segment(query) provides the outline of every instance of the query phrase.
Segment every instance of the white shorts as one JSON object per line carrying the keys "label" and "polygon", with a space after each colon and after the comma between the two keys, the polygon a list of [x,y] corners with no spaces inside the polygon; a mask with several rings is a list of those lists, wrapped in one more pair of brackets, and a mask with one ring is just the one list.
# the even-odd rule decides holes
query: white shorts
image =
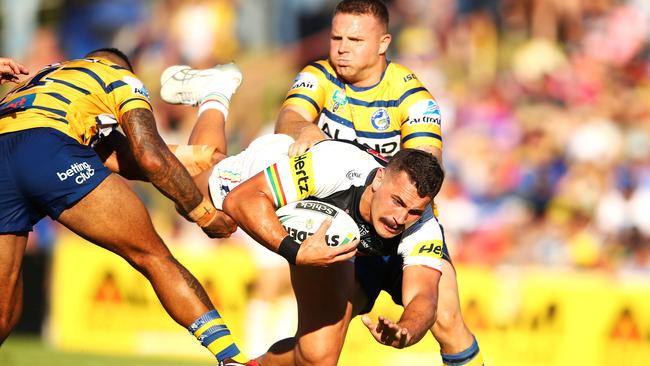
{"label": "white shorts", "polygon": [[295,141],[290,136],[281,134],[273,134],[259,137],[252,142],[245,150],[238,154],[229,157],[219,162],[214,168],[209,178],[208,185],[211,198],[214,206],[221,210],[223,207],[223,202],[227,194],[242,182],[245,181],[274,163],[284,156],[288,156],[288,152],[290,145]]}

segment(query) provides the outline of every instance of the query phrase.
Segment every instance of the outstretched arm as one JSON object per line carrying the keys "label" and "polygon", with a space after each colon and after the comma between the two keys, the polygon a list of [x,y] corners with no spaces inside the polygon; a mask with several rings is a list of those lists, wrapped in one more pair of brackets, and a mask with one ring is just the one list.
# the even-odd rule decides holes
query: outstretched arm
{"label": "outstretched arm", "polygon": [[10,58],[0,58],[0,84],[10,81],[17,82],[18,80],[18,75],[22,74],[25,75],[29,74],[29,71],[26,67]]}
{"label": "outstretched arm", "polygon": [[127,139],[129,148],[137,165],[146,179],[152,183],[163,194],[175,202],[178,210],[182,215],[199,224],[209,237],[228,237],[236,228],[233,222],[224,213],[215,209],[211,202],[202,195],[189,174],[179,161],[171,152],[160,136],[157,131],[154,117],[150,110],[143,109],[134,109],[125,113],[121,124]]}
{"label": "outstretched arm", "polygon": [[441,273],[435,270],[421,265],[411,265],[404,269],[402,288],[403,295],[404,311],[398,322],[394,322],[384,317],[379,317],[378,323],[373,323],[369,316],[363,316],[362,320],[373,336],[379,343],[397,348],[404,348],[419,342],[426,333],[435,323],[438,293],[438,284]]}
{"label": "outstretched arm", "polygon": [[295,105],[287,105],[282,108],[278,116],[275,128],[275,132],[285,134],[291,136],[296,141],[289,147],[289,156],[291,157],[299,155],[303,153],[316,143],[327,138],[311,118],[309,112],[303,107]]}

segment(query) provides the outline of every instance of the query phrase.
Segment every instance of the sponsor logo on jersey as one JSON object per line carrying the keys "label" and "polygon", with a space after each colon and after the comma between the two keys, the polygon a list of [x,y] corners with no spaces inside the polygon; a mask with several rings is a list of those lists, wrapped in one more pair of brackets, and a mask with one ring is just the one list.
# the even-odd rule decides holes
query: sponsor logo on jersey
{"label": "sponsor logo on jersey", "polygon": [[358,179],[362,177],[361,173],[360,173],[355,170],[351,170],[346,173],[346,175],[347,179],[352,180]]}
{"label": "sponsor logo on jersey", "polygon": [[318,83],[316,76],[310,73],[303,72],[298,74],[296,78],[294,79],[294,83],[290,89],[290,90],[301,89],[307,89],[311,91],[316,90]]}
{"label": "sponsor logo on jersey", "polygon": [[335,90],[332,96],[332,112],[335,113],[341,108],[345,106],[348,102],[347,97],[343,91],[339,89],[338,89],[336,90]]}
{"label": "sponsor logo on jersey", "polygon": [[319,212],[327,215],[333,217],[333,218],[337,216],[338,212],[326,204],[322,204],[317,202],[296,202],[296,209],[302,209]]}
{"label": "sponsor logo on jersey", "polygon": [[425,240],[415,245],[410,255],[411,256],[425,256],[437,258],[442,258],[443,254],[443,240]]}
{"label": "sponsor logo on jersey", "polygon": [[63,182],[69,179],[74,179],[75,183],[82,184],[86,181],[94,176],[95,171],[92,167],[88,162],[82,162],[80,163],[75,163],[71,164],[69,168],[64,171],[56,172],[58,179]]}
{"label": "sponsor logo on jersey", "polygon": [[430,123],[441,124],[441,117],[439,109],[437,103],[431,99],[427,99],[418,102],[409,108],[409,115],[408,124]]}
{"label": "sponsor logo on jersey", "polygon": [[390,117],[386,109],[380,108],[372,114],[370,119],[372,124],[374,128],[380,131],[384,131],[390,127]]}
{"label": "sponsor logo on jersey", "polygon": [[147,98],[148,99],[150,99],[150,95],[148,91],[140,80],[136,78],[128,76],[124,76],[123,81],[129,85],[131,87],[132,93],[141,95]]}
{"label": "sponsor logo on jersey", "polygon": [[312,155],[310,151],[306,153],[290,159],[291,171],[298,200],[304,199],[313,193],[315,188],[314,185],[314,176],[312,164]]}
{"label": "sponsor logo on jersey", "polygon": [[418,78],[412,73],[407,75],[403,78],[403,80],[405,83],[411,81],[411,80],[415,80]]}
{"label": "sponsor logo on jersey", "polygon": [[0,114],[13,113],[11,112],[17,111],[24,110],[32,106],[36,97],[36,94],[23,95],[25,96],[18,97],[4,104],[0,105]]}

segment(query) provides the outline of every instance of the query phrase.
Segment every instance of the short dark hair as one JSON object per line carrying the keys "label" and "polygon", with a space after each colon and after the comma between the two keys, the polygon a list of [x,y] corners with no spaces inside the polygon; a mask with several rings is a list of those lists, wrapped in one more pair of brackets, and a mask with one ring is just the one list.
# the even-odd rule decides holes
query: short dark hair
{"label": "short dark hair", "polygon": [[128,69],[132,72],[133,72],[133,68],[131,63],[127,55],[119,49],[111,47],[105,47],[107,48],[102,48],[94,50],[86,54],[84,57],[98,56],[103,53],[109,53],[119,57],[121,59],[128,65]]}
{"label": "short dark hair", "polygon": [[378,19],[384,27],[386,31],[388,31],[389,21],[389,14],[386,6],[381,0],[344,0],[338,3],[334,11],[334,15],[341,13],[345,14],[364,15],[371,15]]}
{"label": "short dark hair", "polygon": [[406,172],[410,179],[414,184],[420,197],[429,197],[434,198],[441,188],[444,178],[444,172],[437,158],[428,152],[421,150],[408,148],[401,150],[394,155],[386,167],[387,172]]}

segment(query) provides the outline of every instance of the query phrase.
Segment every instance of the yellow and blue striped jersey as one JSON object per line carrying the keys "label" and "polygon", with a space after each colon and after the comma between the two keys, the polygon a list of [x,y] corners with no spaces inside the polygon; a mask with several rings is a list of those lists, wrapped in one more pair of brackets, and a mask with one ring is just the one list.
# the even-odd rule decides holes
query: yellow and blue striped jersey
{"label": "yellow and blue striped jersey", "polygon": [[352,140],[366,145],[386,156],[392,156],[401,148],[405,148],[429,145],[442,149],[441,122],[439,107],[431,95],[410,70],[390,61],[379,83],[370,87],[355,87],[342,81],[337,75],[327,60],[321,60],[307,66],[298,74],[282,106],[299,105],[311,111],[313,122],[318,118],[318,126],[331,138],[343,140]]}
{"label": "yellow and blue striped jersey", "polygon": [[130,71],[102,58],[90,58],[69,61],[48,66],[39,71],[31,78],[18,85],[0,101],[0,134],[36,128],[49,127],[60,131],[86,145],[90,144],[102,127],[120,123],[125,112],[138,108],[151,109],[148,93],[141,81]]}

